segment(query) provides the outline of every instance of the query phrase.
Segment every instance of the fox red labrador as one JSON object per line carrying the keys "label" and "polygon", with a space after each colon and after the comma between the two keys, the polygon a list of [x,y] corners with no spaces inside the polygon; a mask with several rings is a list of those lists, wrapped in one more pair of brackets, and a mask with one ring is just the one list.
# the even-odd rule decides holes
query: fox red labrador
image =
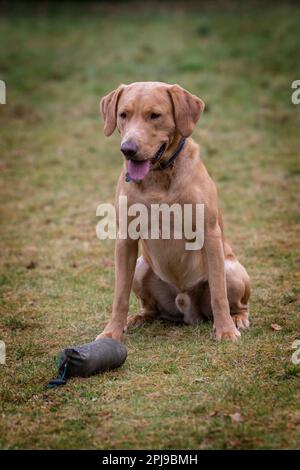
{"label": "fox red labrador", "polygon": [[[196,250],[187,250],[184,233],[180,240],[171,233],[170,239],[145,237],[138,239],[117,237],[115,252],[115,290],[111,319],[99,337],[109,337],[120,340],[128,327],[161,318],[165,318],[194,325],[206,319],[213,319],[216,339],[237,340],[240,336],[240,331],[249,327],[248,303],[250,294],[250,281],[247,273],[224,238],[221,212],[218,205],[217,189],[199,156],[199,147],[190,136],[204,108],[203,101],[179,86],[156,82],[139,82],[128,85],[121,85],[101,100],[100,107],[105,122],[104,131],[107,137],[117,128],[121,137],[121,151],[125,157],[116,192],[116,211],[119,211],[119,196],[127,196],[128,206],[138,203],[150,208],[151,204],[204,204],[204,242],[202,247]],[[140,301],[141,309],[139,313],[128,318],[129,298],[132,288]],[[141,246],[141,254],[138,258],[139,242]]]}

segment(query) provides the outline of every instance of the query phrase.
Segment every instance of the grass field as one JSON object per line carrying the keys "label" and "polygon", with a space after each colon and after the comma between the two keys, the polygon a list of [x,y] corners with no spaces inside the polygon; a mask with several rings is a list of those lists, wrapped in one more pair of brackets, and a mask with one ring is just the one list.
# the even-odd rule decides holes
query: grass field
{"label": "grass field", "polygon": [[[7,365],[0,365],[0,449],[36,448],[128,449],[139,448],[186,448],[209,449],[300,448],[300,367],[291,362],[293,340],[300,339],[299,300],[299,149],[300,107],[291,104],[291,82],[299,77],[300,38],[299,34],[300,8],[293,4],[267,3],[261,8],[258,2],[242,8],[236,2],[212,3],[152,3],[127,5],[123,3],[113,5],[104,4],[21,8],[3,11],[0,20],[0,76],[7,84],[7,105],[0,105],[1,185],[1,298],[0,339],[6,341]],[[121,369],[87,379],[72,379],[64,387],[48,390],[45,385],[56,373],[55,358],[60,348],[93,340],[110,316],[113,293],[113,241],[100,242],[96,237],[96,207],[100,202],[113,202],[115,185],[121,166],[117,135],[109,139],[104,138],[98,108],[99,98],[120,84],[140,80],[158,80],[180,84],[207,102],[206,110],[194,134],[202,149],[202,158],[218,185],[227,236],[252,278],[251,327],[238,344],[214,342],[211,325],[188,327],[156,322],[129,334],[125,340],[130,355]],[[135,313],[139,305],[132,295],[130,312]],[[273,330],[271,324],[280,324],[281,330]]]}

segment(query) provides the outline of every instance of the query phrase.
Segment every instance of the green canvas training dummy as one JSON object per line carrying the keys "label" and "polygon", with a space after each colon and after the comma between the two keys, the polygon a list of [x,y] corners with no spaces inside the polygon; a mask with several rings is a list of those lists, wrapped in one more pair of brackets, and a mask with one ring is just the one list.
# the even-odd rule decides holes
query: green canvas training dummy
{"label": "green canvas training dummy", "polygon": [[48,385],[50,388],[65,384],[68,378],[77,376],[86,377],[113,369],[119,367],[125,362],[127,355],[127,350],[124,344],[118,341],[108,338],[103,338],[90,343],[75,347],[67,348],[60,352],[58,359],[58,365],[59,373],[58,377],[50,381]]}

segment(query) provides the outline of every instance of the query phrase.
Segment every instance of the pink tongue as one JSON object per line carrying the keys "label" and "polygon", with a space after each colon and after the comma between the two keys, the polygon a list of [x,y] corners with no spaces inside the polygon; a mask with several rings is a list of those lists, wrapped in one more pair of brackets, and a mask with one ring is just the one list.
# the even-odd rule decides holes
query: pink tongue
{"label": "pink tongue", "polygon": [[150,169],[150,161],[148,160],[139,162],[137,161],[129,160],[128,163],[128,173],[132,180],[136,181],[143,180],[148,173]]}

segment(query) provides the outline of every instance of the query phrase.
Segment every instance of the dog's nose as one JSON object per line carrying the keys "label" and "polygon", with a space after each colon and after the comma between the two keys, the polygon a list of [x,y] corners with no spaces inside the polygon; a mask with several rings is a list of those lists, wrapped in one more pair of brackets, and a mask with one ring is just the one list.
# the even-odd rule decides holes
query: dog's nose
{"label": "dog's nose", "polygon": [[134,141],[128,140],[121,145],[121,151],[127,159],[131,159],[136,156],[138,150],[138,146],[137,145]]}

